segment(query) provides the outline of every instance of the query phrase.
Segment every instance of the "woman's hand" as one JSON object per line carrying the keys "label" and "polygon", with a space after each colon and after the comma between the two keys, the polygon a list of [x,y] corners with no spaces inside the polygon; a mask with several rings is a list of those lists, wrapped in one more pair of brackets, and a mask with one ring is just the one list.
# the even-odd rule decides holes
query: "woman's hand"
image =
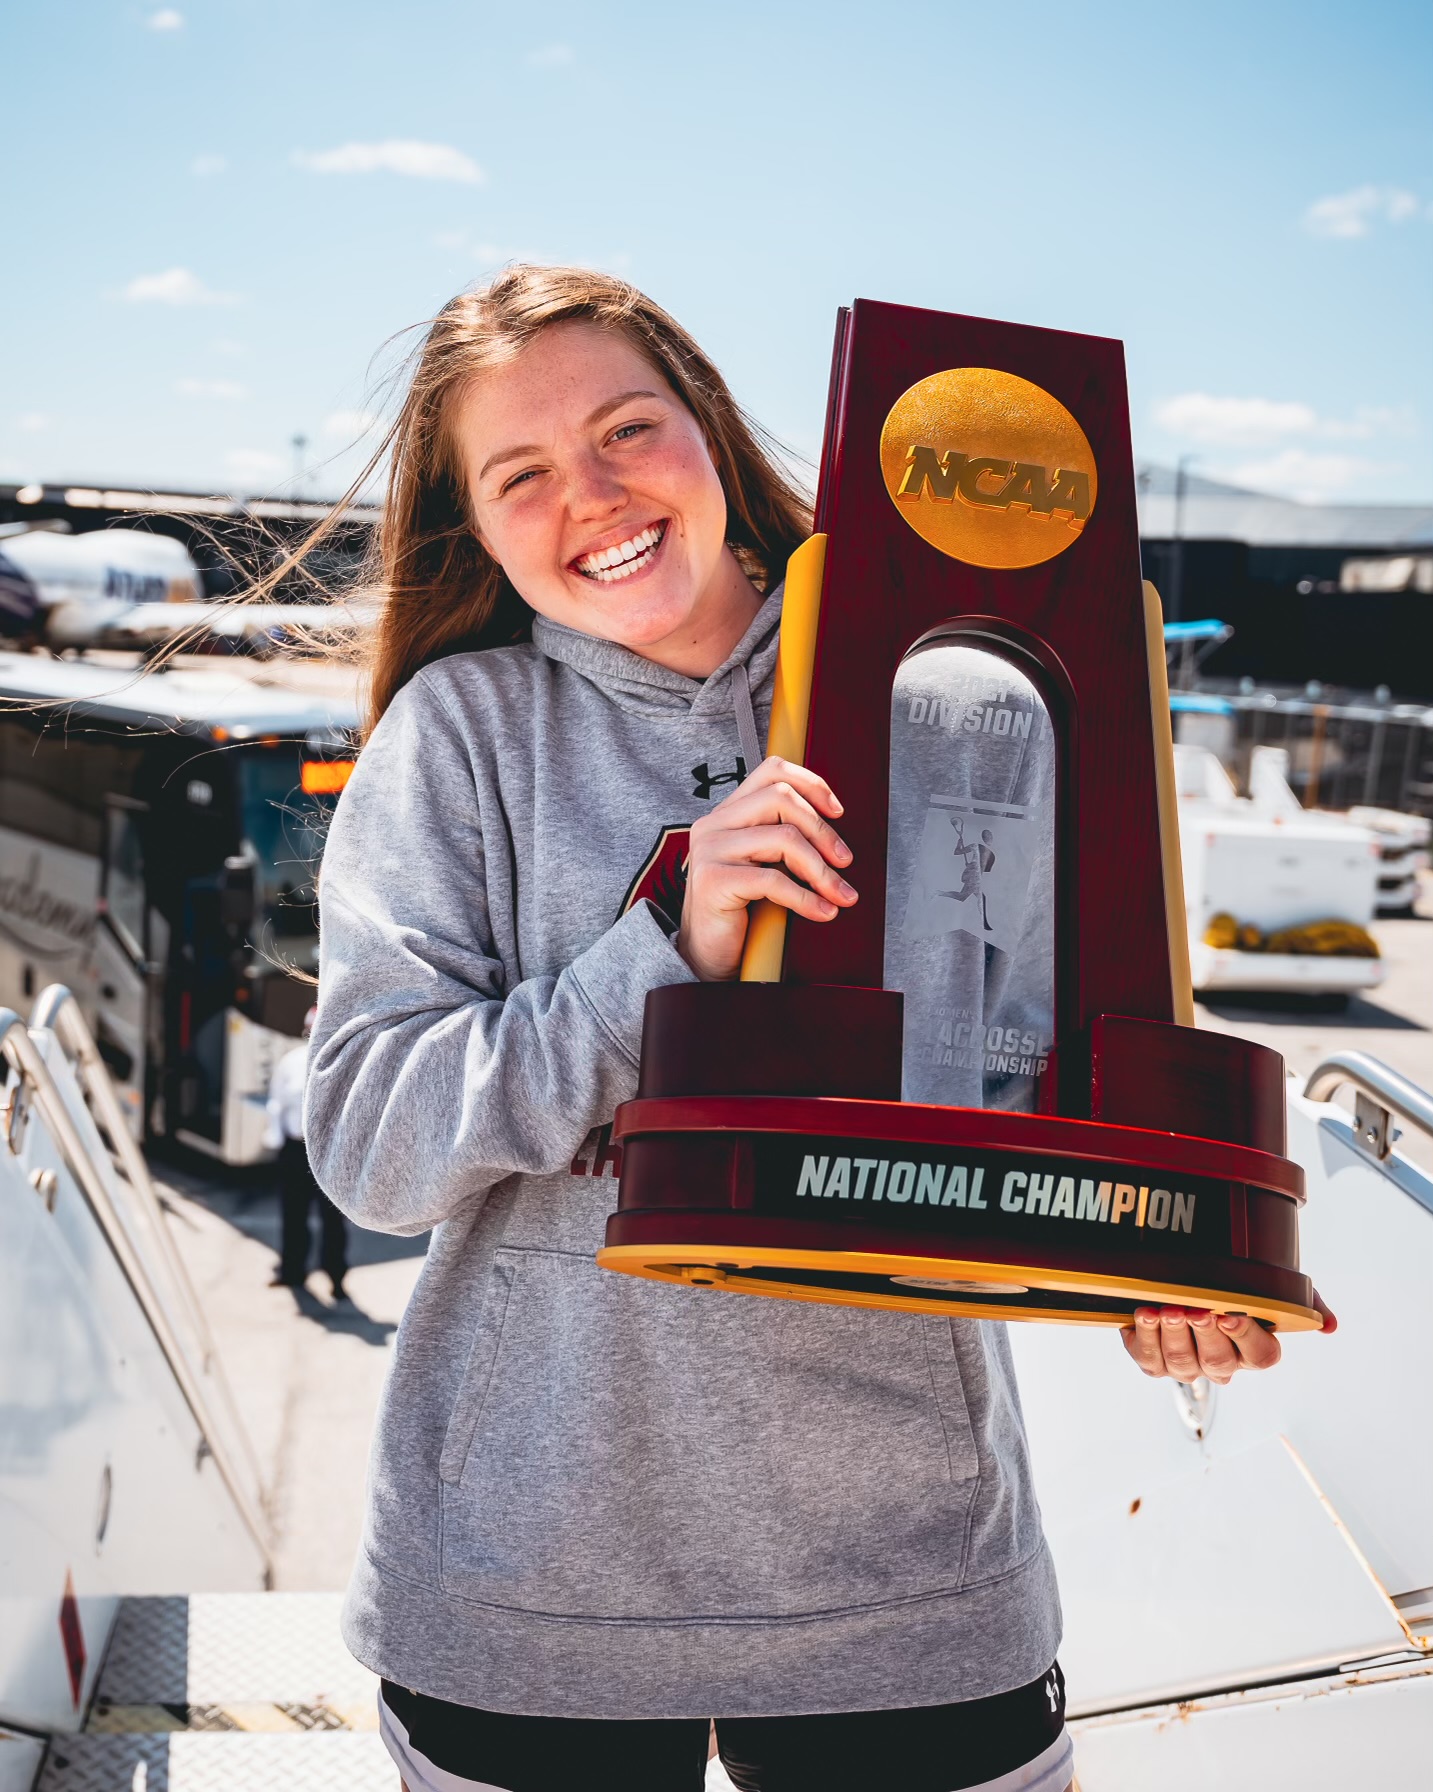
{"label": "woman's hand", "polygon": [[[1144,1373],[1154,1378],[1167,1377],[1188,1383],[1202,1377],[1220,1385],[1227,1384],[1239,1369],[1266,1369],[1279,1363],[1282,1348],[1277,1337],[1247,1315],[1216,1315],[1204,1309],[1165,1306],[1136,1308],[1134,1325],[1121,1331],[1125,1348]],[[1336,1317],[1315,1292],[1314,1303],[1323,1317],[1325,1334],[1337,1329]]]}
{"label": "woman's hand", "polygon": [[857,893],[836,868],[849,865],[853,855],[826,817],[838,817],[844,809],[824,780],[806,768],[775,757],[766,759],[731,795],[692,825],[683,913],[675,944],[701,981],[729,980],[737,976],[747,932],[749,903],[765,898],[808,919],[826,922],[857,901]]}

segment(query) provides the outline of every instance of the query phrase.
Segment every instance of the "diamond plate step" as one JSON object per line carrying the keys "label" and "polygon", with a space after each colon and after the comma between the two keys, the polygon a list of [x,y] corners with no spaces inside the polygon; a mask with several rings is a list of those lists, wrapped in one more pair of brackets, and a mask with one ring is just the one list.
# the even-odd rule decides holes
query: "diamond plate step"
{"label": "diamond plate step", "polygon": [[131,1598],[123,1603],[99,1683],[98,1698],[108,1707],[284,1705],[374,1711],[378,1679],[349,1655],[338,1630],[341,1595],[320,1593],[199,1594],[188,1598]]}
{"label": "diamond plate step", "polygon": [[56,1738],[35,1792],[281,1792],[396,1792],[397,1774],[378,1734],[280,1735],[205,1734],[141,1735],[84,1735]]}
{"label": "diamond plate step", "polygon": [[83,1734],[54,1737],[35,1792],[277,1792],[394,1792],[397,1774],[376,1732],[377,1678],[350,1657],[339,1634],[340,1595],[260,1593],[134,1598],[123,1601]]}

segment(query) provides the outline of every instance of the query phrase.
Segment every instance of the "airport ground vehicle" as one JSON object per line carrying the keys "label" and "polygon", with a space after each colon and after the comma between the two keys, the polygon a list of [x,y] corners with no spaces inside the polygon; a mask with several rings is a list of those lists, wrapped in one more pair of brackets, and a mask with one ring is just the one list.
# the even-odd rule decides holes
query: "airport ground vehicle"
{"label": "airport ground vehicle", "polygon": [[[1361,932],[1375,916],[1382,848],[1376,833],[1341,816],[1303,809],[1286,782],[1287,755],[1281,748],[1256,748],[1252,757],[1249,797],[1240,797],[1214,751],[1204,746],[1178,745],[1175,750],[1181,843],[1193,982],[1196,990],[1288,991],[1338,997],[1379,984],[1385,974],[1378,956],[1341,955],[1307,949],[1269,948],[1269,935],[1331,921]],[[1221,940],[1219,921],[1237,923],[1244,940]]]}
{"label": "airport ground vehicle", "polygon": [[135,1138],[171,1137],[233,1165],[260,1158],[263,1102],[273,1060],[299,1032],[312,996],[317,944],[313,881],[325,819],[348,771],[356,707],[351,676],[316,666],[230,659],[185,661],[148,673],[134,656],[111,655],[66,662],[32,652],[0,654],[0,1003],[25,1012],[42,986],[59,980],[73,989],[119,1089]]}
{"label": "airport ground vehicle", "polygon": [[1348,820],[1373,832],[1379,844],[1380,858],[1376,911],[1381,915],[1407,915],[1412,913],[1417,894],[1418,872],[1430,864],[1429,849],[1433,828],[1429,818],[1374,806],[1355,805],[1346,812]]}
{"label": "airport ground vehicle", "polygon": [[[1290,701],[1266,692],[1237,697],[1199,691],[1175,691],[1170,699],[1179,747],[1212,751],[1232,781],[1272,811],[1328,817],[1370,830],[1377,840],[1381,858],[1374,905],[1379,915],[1407,915],[1415,901],[1418,871],[1428,865],[1433,821],[1409,805],[1426,802],[1429,789],[1418,774],[1433,732],[1433,712],[1407,705],[1367,708]],[[1285,755],[1276,777],[1269,774],[1271,747]],[[1263,765],[1262,791],[1254,789],[1255,763]],[[1309,727],[1305,737],[1298,732],[1301,721]],[[1351,806],[1334,807],[1333,797]],[[1381,790],[1387,801],[1373,800]]]}

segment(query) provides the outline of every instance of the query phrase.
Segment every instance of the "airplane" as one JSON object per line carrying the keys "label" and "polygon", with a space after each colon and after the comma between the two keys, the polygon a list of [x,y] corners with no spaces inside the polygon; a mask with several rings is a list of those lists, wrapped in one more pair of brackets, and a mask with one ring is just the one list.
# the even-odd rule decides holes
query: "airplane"
{"label": "airplane", "polygon": [[370,615],[363,603],[294,604],[206,602],[200,571],[184,544],[170,537],[137,529],[113,528],[71,535],[65,527],[44,523],[0,525],[0,641],[50,649],[123,648],[147,651],[176,643],[196,651],[260,652],[312,635],[328,636],[362,627]]}

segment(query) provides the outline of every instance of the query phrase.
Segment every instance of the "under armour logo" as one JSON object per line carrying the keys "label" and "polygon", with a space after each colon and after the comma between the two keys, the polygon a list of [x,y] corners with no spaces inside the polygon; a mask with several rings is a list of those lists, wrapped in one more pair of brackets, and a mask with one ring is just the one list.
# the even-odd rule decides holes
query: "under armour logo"
{"label": "under armour logo", "polygon": [[707,761],[691,769],[694,780],[694,796],[702,800],[709,800],[712,789],[723,784],[740,784],[748,774],[744,757],[737,756],[735,760],[735,771],[713,774]]}

